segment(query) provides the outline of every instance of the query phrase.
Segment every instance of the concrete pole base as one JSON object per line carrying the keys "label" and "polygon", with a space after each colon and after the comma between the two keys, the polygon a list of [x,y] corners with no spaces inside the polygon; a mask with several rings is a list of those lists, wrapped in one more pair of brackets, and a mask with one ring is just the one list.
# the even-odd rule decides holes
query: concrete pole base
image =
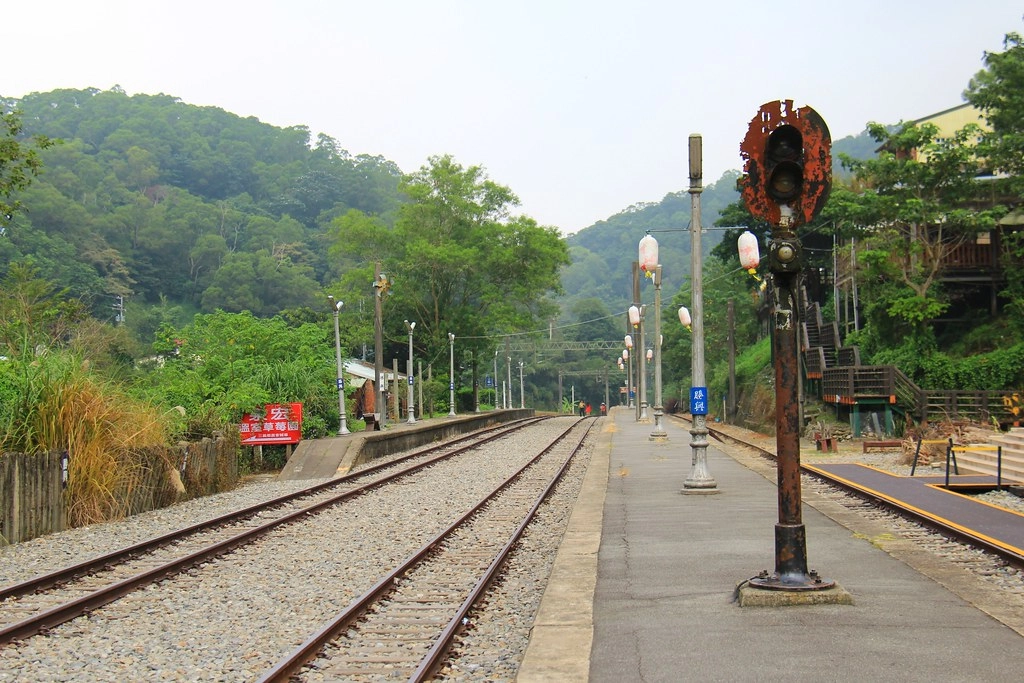
{"label": "concrete pole base", "polygon": [[747,581],[737,587],[736,599],[739,607],[777,607],[826,604],[835,605],[854,605],[852,595],[838,584],[833,582],[832,588],[817,590],[790,591],[769,589],[753,586]]}

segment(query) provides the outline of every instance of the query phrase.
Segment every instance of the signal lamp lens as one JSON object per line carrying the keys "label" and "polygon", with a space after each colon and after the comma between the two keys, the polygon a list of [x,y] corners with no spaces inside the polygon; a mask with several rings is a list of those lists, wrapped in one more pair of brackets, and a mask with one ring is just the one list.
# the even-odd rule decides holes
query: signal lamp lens
{"label": "signal lamp lens", "polygon": [[783,162],[776,166],[770,176],[767,189],[772,198],[781,201],[790,201],[799,194],[802,181],[802,170],[799,164],[791,162]]}

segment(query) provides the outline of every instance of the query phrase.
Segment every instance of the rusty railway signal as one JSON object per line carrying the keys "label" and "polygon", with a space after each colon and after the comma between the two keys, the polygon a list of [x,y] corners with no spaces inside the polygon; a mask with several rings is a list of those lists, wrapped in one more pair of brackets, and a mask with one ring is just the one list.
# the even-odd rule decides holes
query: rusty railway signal
{"label": "rusty railway signal", "polygon": [[787,591],[815,591],[834,588],[835,582],[808,571],[805,532],[801,511],[800,464],[799,347],[797,333],[799,325],[798,291],[802,265],[802,248],[795,227],[811,222],[820,212],[827,200],[831,187],[831,139],[826,123],[811,107],[794,108],[792,99],[764,103],[751,121],[739,149],[746,165],[739,185],[744,202],[752,215],[770,223],[771,229],[768,257],[771,284],[776,403],[776,446],[778,475],[779,521],[775,528],[776,566],[774,574],[763,573],[750,581],[751,587]]}
{"label": "rusty railway signal", "polygon": [[794,108],[792,99],[764,103],[749,124],[747,133],[740,146],[741,156],[745,160],[744,174],[739,183],[743,199],[751,214],[775,226],[788,227],[811,222],[823,208],[830,192],[832,169],[830,133],[824,119],[809,106]]}

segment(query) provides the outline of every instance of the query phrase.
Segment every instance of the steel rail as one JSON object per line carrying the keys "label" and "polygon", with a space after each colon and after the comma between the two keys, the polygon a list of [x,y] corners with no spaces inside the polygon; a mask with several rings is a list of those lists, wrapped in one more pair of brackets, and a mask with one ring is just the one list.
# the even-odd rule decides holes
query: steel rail
{"label": "steel rail", "polygon": [[[945,523],[899,501],[876,495],[841,479],[836,478],[821,470],[808,468],[802,462],[800,468],[802,473],[834,486],[875,505],[888,509],[931,529],[974,547],[996,555],[1018,568],[1024,568],[1024,556],[990,541],[964,528]],[[718,430],[708,430],[719,441],[729,441],[755,450],[768,459],[776,459],[776,454],[758,445]],[[685,418],[672,416],[685,422]]]}
{"label": "steel rail", "polygon": [[464,626],[470,610],[482,599],[486,591],[498,575],[529,525],[535,518],[541,506],[547,499],[564,476],[595,423],[591,423],[542,493],[537,498],[525,517],[507,542],[495,557],[489,567],[452,618],[410,679],[418,683],[428,680],[440,668],[455,638]]}
{"label": "steel rail", "polygon": [[267,510],[350,483],[368,475],[444,448],[480,437],[505,428],[507,432],[516,431],[548,417],[531,417],[486,428],[458,438],[429,446],[388,461],[367,467],[352,473],[284,495],[122,548],[73,565],[14,584],[0,587],[0,601],[44,590],[111,567],[180,541],[189,536],[251,518]]}
{"label": "steel rail", "polygon": [[[546,447],[454,522],[425,543],[397,566],[393,568],[366,592],[353,600],[350,604],[291,653],[278,662],[259,679],[259,683],[285,683],[304,666],[316,658],[326,645],[333,640],[343,631],[361,618],[374,603],[378,602],[391,591],[398,580],[426,558],[434,554],[443,541],[487,505],[493,498],[519,478],[529,468],[565,438],[578,425],[577,421],[554,439]],[[457,631],[448,632],[453,623],[459,624],[468,608],[465,601],[459,611],[460,616],[451,620],[443,633],[448,642],[443,645],[435,644],[426,657],[420,664],[420,669],[430,669],[446,649]],[[593,425],[590,425],[559,472],[559,477],[574,456]],[[500,568],[501,562],[492,561],[491,567]],[[479,582],[473,593],[482,594]],[[515,543],[508,543],[503,549],[511,550]],[[554,484],[545,489],[545,498]],[[539,506],[538,502],[531,510],[532,515]],[[524,523],[516,532],[521,535]]]}
{"label": "steel rail", "polygon": [[[0,645],[38,634],[116,600],[129,593],[222,555],[251,542],[277,528],[310,516],[429,466],[477,447],[480,442],[473,442],[358,487],[343,492],[308,507],[297,510],[191,553],[94,591],[73,600],[0,628]],[[494,440],[527,425],[519,425],[518,429],[511,429],[488,437]],[[434,450],[450,447],[450,443],[437,445]]]}

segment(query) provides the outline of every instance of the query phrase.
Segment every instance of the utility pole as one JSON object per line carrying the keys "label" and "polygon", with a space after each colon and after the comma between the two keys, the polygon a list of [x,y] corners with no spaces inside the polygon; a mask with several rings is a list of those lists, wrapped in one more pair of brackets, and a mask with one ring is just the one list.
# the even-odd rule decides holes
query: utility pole
{"label": "utility pole", "polygon": [[736,350],[735,339],[735,307],[734,300],[730,299],[727,304],[728,346],[728,397],[726,415],[727,422],[733,425],[737,412],[737,407],[735,361]]}
{"label": "utility pole", "polygon": [[375,356],[374,360],[375,372],[375,389],[376,393],[375,406],[378,428],[383,428],[387,421],[387,407],[384,403],[383,337],[382,332],[382,299],[388,288],[389,284],[385,274],[381,272],[380,262],[376,262],[374,270],[374,331]]}

